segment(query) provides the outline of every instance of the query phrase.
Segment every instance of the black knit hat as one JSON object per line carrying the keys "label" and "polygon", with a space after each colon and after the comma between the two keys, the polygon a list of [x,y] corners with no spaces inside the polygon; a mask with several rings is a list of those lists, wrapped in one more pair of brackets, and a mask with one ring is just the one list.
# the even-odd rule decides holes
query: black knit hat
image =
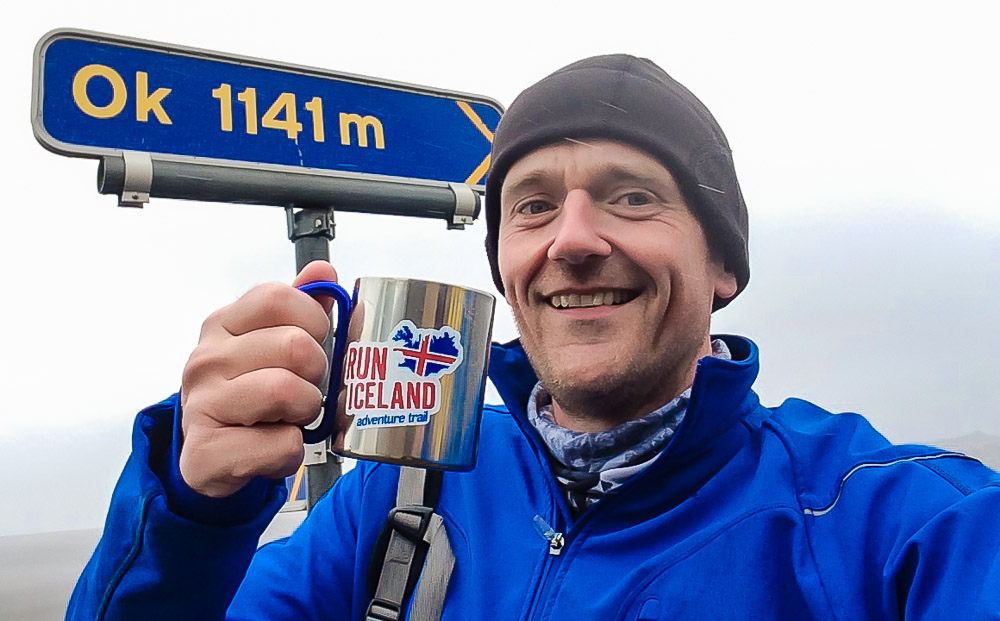
{"label": "black knit hat", "polygon": [[[736,276],[739,295],[749,280],[747,211],[737,180],[727,139],[708,109],[694,95],[651,61],[621,54],[588,58],[564,67],[522,92],[502,117],[494,135],[491,166],[486,186],[487,252],[495,284],[504,293],[497,260],[501,186],[512,164],[534,149],[567,139],[614,138],[655,155],[674,175],[705,232],[710,247],[724,259],[726,268]],[[731,299],[715,299],[714,309],[723,308]]]}

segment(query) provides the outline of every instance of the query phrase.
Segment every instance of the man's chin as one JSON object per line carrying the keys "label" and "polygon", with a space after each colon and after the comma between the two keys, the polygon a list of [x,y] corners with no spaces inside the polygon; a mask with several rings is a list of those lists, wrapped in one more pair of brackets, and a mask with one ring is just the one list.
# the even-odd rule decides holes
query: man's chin
{"label": "man's chin", "polygon": [[561,410],[579,419],[587,419],[607,422],[607,428],[648,413],[668,400],[674,395],[663,395],[664,384],[662,380],[664,373],[647,366],[639,368],[619,361],[612,362],[587,360],[585,364],[547,365],[537,369],[541,383]]}
{"label": "man's chin", "polygon": [[619,369],[623,368],[619,364],[606,361],[596,361],[592,358],[581,357],[568,364],[552,365],[545,369],[545,375],[551,380],[569,390],[587,392],[585,391],[597,390],[601,392],[615,390],[622,379]]}
{"label": "man's chin", "polygon": [[623,397],[622,378],[616,373],[595,374],[592,366],[578,370],[566,369],[547,377],[540,378],[543,385],[553,398],[563,409],[580,413],[591,411],[595,413],[609,408],[616,409]]}
{"label": "man's chin", "polygon": [[635,386],[637,378],[646,374],[638,371],[631,362],[608,354],[606,347],[596,349],[586,346],[564,347],[556,352],[549,351],[547,356],[536,356],[533,348],[525,347],[526,352],[543,386],[561,408],[574,412],[605,411],[609,408],[617,410],[627,393],[643,393],[649,386],[649,381],[639,381],[640,386]]}

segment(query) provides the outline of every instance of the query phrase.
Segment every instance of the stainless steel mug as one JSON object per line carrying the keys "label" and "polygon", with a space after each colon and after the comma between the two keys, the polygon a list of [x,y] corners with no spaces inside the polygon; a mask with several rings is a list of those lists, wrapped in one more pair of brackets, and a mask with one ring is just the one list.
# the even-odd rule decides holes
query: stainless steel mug
{"label": "stainless steel mug", "polygon": [[[357,280],[350,305],[337,298],[340,315],[351,312],[345,335],[339,325],[326,407],[319,431],[325,437],[330,428],[329,413],[336,412],[333,428],[333,450],[340,455],[395,464],[453,470],[471,470],[475,465],[495,304],[495,297],[482,291],[436,282],[399,278],[365,277]],[[311,294],[332,294],[324,285],[312,284]]]}

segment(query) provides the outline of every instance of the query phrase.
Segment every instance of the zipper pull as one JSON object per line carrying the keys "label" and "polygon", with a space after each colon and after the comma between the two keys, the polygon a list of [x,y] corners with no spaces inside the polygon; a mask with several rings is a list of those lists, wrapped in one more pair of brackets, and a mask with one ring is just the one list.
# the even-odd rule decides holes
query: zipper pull
{"label": "zipper pull", "polygon": [[564,537],[563,533],[557,532],[539,515],[535,515],[533,519],[533,524],[536,532],[548,542],[548,550],[550,555],[556,556],[560,555],[565,543]]}

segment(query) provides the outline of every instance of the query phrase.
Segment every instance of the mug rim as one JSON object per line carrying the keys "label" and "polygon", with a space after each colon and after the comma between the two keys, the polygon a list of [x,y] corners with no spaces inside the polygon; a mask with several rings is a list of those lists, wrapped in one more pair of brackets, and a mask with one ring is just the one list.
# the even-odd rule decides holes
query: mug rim
{"label": "mug rim", "polygon": [[355,279],[355,290],[361,281],[406,282],[435,285],[437,285],[469,292],[492,298],[495,304],[498,296],[486,291],[472,287],[439,281],[430,280],[406,277],[380,276],[360,276]]}

